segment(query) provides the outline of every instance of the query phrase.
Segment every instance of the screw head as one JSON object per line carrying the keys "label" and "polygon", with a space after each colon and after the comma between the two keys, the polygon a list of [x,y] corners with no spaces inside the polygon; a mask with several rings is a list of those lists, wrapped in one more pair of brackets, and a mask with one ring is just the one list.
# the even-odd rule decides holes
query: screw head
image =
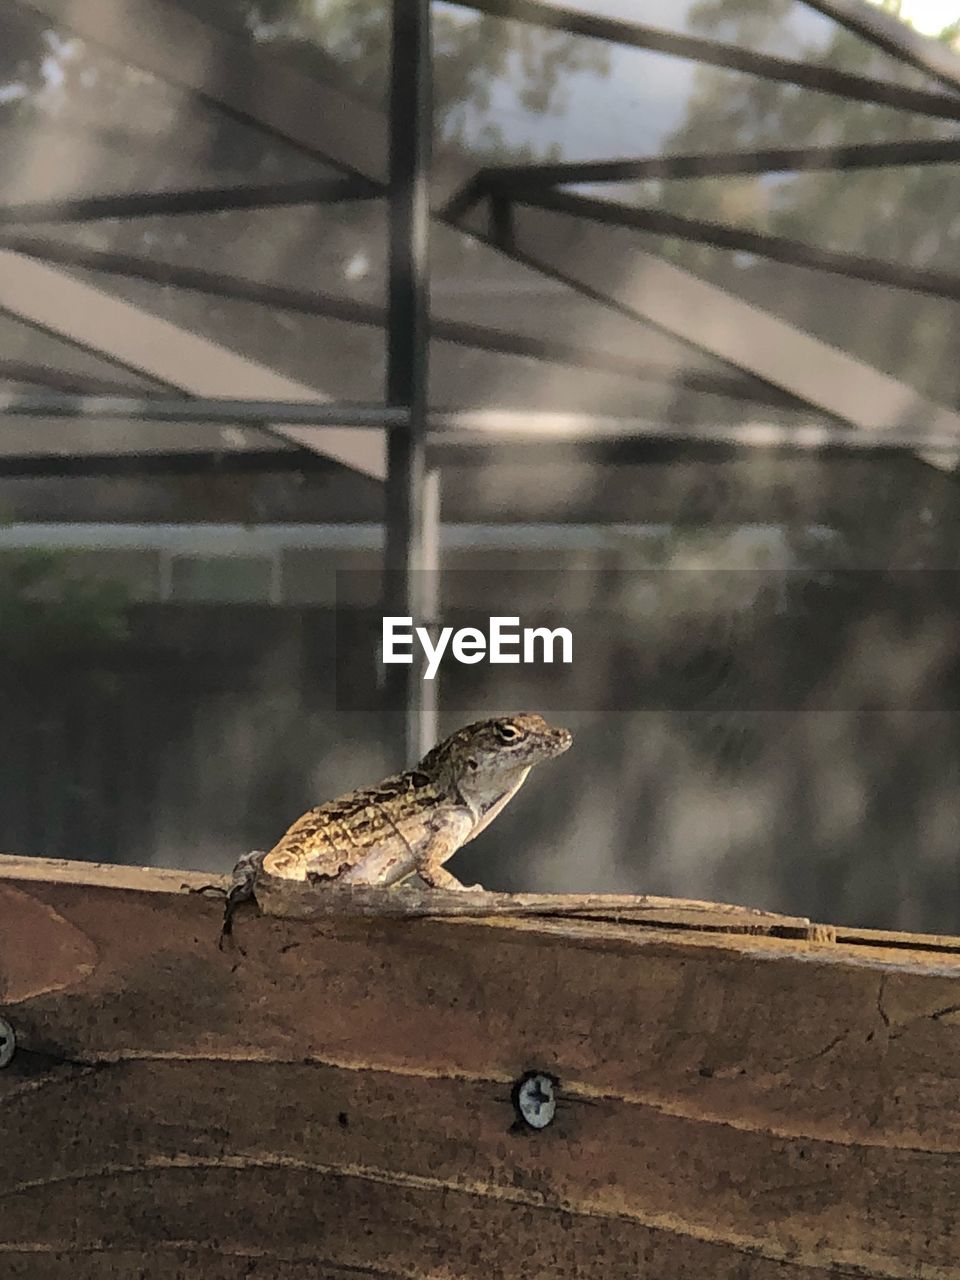
{"label": "screw head", "polygon": [[16,1047],[16,1040],[13,1028],[5,1018],[0,1017],[0,1068],[6,1067],[13,1058]]}
{"label": "screw head", "polygon": [[545,1072],[529,1071],[514,1086],[514,1104],[521,1119],[528,1127],[539,1130],[546,1127],[555,1119],[556,1107],[556,1079]]}

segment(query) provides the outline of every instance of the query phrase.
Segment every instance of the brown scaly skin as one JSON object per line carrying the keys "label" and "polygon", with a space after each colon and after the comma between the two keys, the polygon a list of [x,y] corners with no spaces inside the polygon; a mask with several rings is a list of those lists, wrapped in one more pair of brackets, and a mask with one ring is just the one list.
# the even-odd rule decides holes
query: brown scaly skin
{"label": "brown scaly skin", "polygon": [[465,889],[443,866],[453,853],[481,833],[517,792],[534,765],[564,753],[573,741],[567,729],[551,727],[539,714],[526,713],[476,722],[461,729],[432,749],[414,769],[389,777],[375,787],[360,789],[311,810],[296,821],[269,853],[245,855],[234,870],[234,884],[228,896],[224,932],[229,934],[233,911],[239,901],[252,896],[254,880],[259,873],[289,879],[369,885],[391,885],[415,873],[434,888]]}

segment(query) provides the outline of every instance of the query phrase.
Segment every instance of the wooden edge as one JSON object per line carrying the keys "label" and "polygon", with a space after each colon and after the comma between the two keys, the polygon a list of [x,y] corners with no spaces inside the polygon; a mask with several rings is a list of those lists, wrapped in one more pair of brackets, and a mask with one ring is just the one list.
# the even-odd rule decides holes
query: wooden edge
{"label": "wooden edge", "polygon": [[481,891],[440,890],[411,886],[384,888],[372,886],[327,886],[319,889],[309,883],[261,876],[256,885],[256,900],[265,915],[304,920],[319,920],[339,917],[444,918],[524,917],[593,920],[615,923],[652,924],[730,932],[777,933],[786,936],[808,936],[811,925],[807,919],[726,904],[640,895],[588,894],[512,894]]}
{"label": "wooden edge", "polygon": [[226,889],[228,877],[211,873],[170,868],[129,866],[51,858],[0,854],[0,881],[23,881],[78,885],[159,893],[175,893],[195,891],[210,885]]}
{"label": "wooden edge", "polygon": [[[808,919],[734,905],[642,895],[590,894],[521,894],[439,890],[422,887],[328,886],[320,888],[308,883],[263,876],[256,885],[258,907],[267,915],[302,920],[361,917],[405,918],[494,917],[562,918],[622,923],[651,924],[742,933],[774,933],[781,936],[808,937],[812,927]],[[131,866],[0,854],[0,881],[27,881],[162,893],[194,892],[207,886],[226,889],[228,876],[168,868]]]}
{"label": "wooden edge", "polygon": [[[390,889],[359,886],[330,886],[320,889],[307,883],[262,877],[255,888],[258,905],[265,915],[306,921],[339,918],[511,918],[574,920],[792,938],[864,948],[960,953],[960,937],[818,924],[809,919],[729,904],[641,895],[595,894],[515,894],[435,890],[410,886]],[[144,867],[0,854],[0,882],[60,884],[177,895],[211,887],[225,891],[230,877],[206,872],[160,867]]]}
{"label": "wooden edge", "polygon": [[886,930],[836,926],[833,930],[836,942],[857,947],[908,948],[916,950],[960,953],[960,937],[945,935],[905,932]]}

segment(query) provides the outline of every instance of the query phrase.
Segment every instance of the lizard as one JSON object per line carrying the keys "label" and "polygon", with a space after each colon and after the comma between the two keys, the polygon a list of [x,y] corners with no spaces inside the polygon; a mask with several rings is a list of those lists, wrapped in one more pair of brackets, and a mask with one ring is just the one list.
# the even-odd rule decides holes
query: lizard
{"label": "lizard", "polygon": [[260,874],[316,884],[393,885],[415,873],[430,887],[459,890],[481,890],[482,885],[464,886],[443,865],[458,849],[478,836],[516,795],[534,765],[563,754],[573,742],[569,730],[551,726],[537,713],[523,713],[470,723],[439,743],[413,768],[388,777],[376,786],[359,789],[303,813],[269,851],[244,854],[236,865],[226,901],[222,938],[230,933],[236,905],[253,897],[256,880]]}

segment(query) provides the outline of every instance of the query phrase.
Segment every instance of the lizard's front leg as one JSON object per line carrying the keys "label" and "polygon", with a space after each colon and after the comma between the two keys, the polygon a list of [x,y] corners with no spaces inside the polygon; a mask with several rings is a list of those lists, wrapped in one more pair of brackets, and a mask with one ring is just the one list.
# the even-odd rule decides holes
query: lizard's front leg
{"label": "lizard's front leg", "polygon": [[416,872],[428,886],[439,889],[467,891],[484,891],[481,884],[465,885],[444,868],[443,864],[464,844],[473,828],[474,820],[466,811],[462,814],[451,815],[435,823],[429,837],[417,851]]}
{"label": "lizard's front leg", "polygon": [[440,865],[425,865],[418,868],[418,873],[428,886],[433,888],[473,892],[484,892],[484,886],[480,884],[465,885]]}

